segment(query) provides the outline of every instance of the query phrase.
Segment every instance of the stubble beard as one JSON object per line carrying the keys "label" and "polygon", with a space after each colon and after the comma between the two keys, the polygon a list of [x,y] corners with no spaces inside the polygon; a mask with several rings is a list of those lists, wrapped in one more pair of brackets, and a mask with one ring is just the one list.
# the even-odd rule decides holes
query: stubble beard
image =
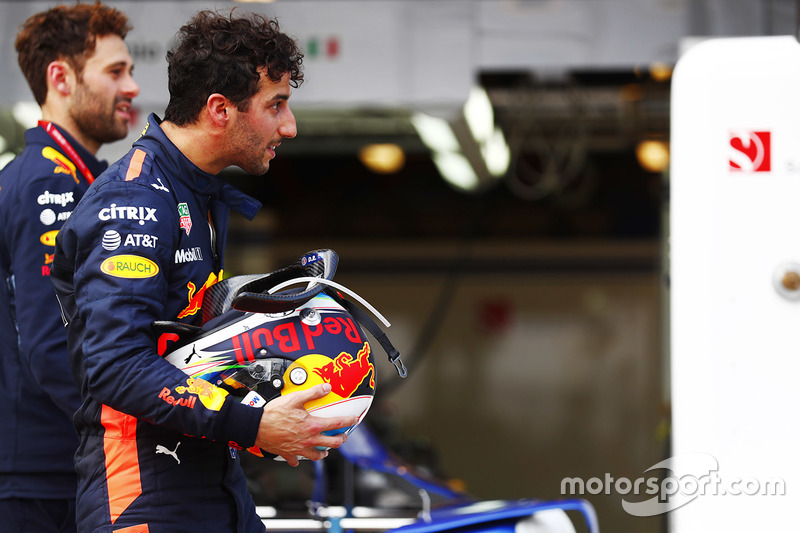
{"label": "stubble beard", "polygon": [[254,141],[254,134],[237,125],[236,131],[232,135],[232,148],[237,151],[238,161],[235,165],[240,167],[248,173],[255,176],[263,176],[268,172],[270,165],[270,161],[267,157],[269,143],[267,142],[261,145]]}
{"label": "stubble beard", "polygon": [[112,142],[125,138],[128,133],[128,125],[126,121],[119,120],[116,115],[116,106],[121,99],[116,98],[110,103],[97,96],[85,84],[80,84],[75,96],[75,101],[69,112],[70,116],[83,135],[101,144]]}

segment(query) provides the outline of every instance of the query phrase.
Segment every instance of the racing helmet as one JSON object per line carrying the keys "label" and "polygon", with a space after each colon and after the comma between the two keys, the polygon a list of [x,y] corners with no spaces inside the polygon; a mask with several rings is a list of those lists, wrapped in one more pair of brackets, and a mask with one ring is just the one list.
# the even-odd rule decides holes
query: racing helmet
{"label": "racing helmet", "polygon": [[[317,250],[307,253],[291,266],[266,275],[233,276],[209,287],[204,296],[202,307],[204,325],[199,327],[173,322],[155,322],[160,347],[170,344],[161,355],[192,378],[201,379],[219,387],[256,408],[280,396],[325,382],[330,383],[332,390],[324,397],[306,403],[305,407],[312,415],[324,417],[346,415],[357,416],[356,425],[329,433],[350,432],[364,419],[373,401],[377,377],[373,346],[365,332],[365,327],[384,349],[402,378],[408,375],[399,354],[382,331],[366,312],[342,296],[343,291],[357,300],[388,326],[388,321],[354,292],[332,281],[339,258],[333,250]],[[255,448],[247,451],[263,456],[267,453]]]}

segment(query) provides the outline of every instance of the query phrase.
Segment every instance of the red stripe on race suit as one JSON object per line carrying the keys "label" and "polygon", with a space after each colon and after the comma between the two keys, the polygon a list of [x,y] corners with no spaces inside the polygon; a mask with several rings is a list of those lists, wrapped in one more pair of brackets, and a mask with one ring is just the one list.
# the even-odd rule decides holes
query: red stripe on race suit
{"label": "red stripe on race suit", "polygon": [[146,524],[142,524],[138,525],[118,529],[113,530],[113,533],[149,533],[149,526]]}
{"label": "red stripe on race suit", "polygon": [[130,181],[140,176],[145,158],[146,154],[143,150],[137,148],[132,157],[130,161],[129,167],[126,176],[125,180]]}
{"label": "red stripe on race suit", "polygon": [[[137,418],[117,411],[106,405],[102,405],[101,423],[105,429],[104,442],[106,477],[109,503],[110,519],[112,525],[128,507],[142,492],[136,437]],[[117,531],[122,531],[129,533],[148,532],[145,524],[143,530],[125,528]]]}

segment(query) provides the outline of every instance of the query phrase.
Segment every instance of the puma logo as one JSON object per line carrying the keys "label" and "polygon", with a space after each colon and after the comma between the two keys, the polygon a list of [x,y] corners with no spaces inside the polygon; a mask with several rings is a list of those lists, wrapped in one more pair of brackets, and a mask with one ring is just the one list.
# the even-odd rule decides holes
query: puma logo
{"label": "puma logo", "polygon": [[178,464],[180,464],[180,460],[177,455],[177,450],[180,444],[179,441],[176,445],[175,450],[168,450],[165,446],[159,445],[156,446],[156,453],[166,454],[172,456],[176,460]]}
{"label": "puma logo", "polygon": [[184,363],[185,364],[189,364],[189,363],[194,356],[198,355],[196,351],[196,346],[194,345],[191,353],[185,358]]}
{"label": "puma logo", "polygon": [[159,184],[158,185],[154,184],[151,183],[151,186],[156,189],[159,190],[166,192],[169,192],[169,189],[163,185],[163,183],[160,178],[156,178]]}

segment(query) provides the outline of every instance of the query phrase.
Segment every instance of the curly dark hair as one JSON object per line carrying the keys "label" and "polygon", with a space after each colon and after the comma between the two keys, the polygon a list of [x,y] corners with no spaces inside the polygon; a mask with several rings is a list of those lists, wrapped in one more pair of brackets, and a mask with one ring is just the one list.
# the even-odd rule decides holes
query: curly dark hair
{"label": "curly dark hair", "polygon": [[247,112],[251,97],[257,93],[260,76],[259,69],[266,69],[266,75],[273,81],[278,82],[288,71],[291,86],[297,88],[303,82],[302,63],[303,55],[300,51],[295,40],[280,31],[278,22],[258,14],[237,15],[235,9],[224,15],[208,10],[199,11],[178,33],[178,42],[167,54],[170,99],[166,109],[164,119],[180,126],[195,122],[210,95],[216,93],[224,95],[241,111]]}
{"label": "curly dark hair", "polygon": [[70,6],[61,5],[34,15],[27,19],[18,33],[15,43],[19,65],[39,105],[44,104],[47,93],[47,66],[53,61],[64,60],[75,70],[80,82],[86,62],[94,52],[96,45],[96,38],[111,35],[116,35],[123,39],[131,29],[126,15],[119,10],[102,5],[99,1],[94,4],[77,4]]}

